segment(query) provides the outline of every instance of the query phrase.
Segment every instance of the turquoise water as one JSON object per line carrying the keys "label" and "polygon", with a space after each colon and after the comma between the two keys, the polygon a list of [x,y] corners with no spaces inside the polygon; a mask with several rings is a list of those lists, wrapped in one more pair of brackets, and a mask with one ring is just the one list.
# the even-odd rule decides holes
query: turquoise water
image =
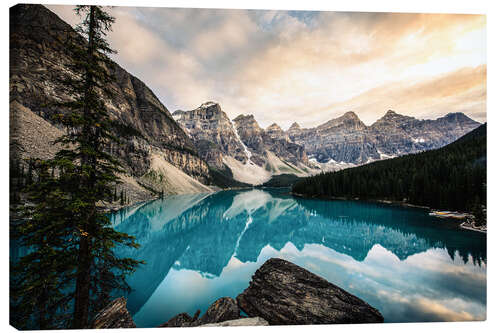
{"label": "turquoise water", "polygon": [[346,201],[328,201],[300,199],[288,195],[282,190],[225,191],[211,194],[178,195],[120,211],[111,217],[116,229],[135,236],[141,245],[139,249],[121,249],[119,254],[147,261],[127,280],[134,291],[128,295],[128,306],[138,327],[154,327],[163,323],[178,313],[186,312],[192,315],[199,308],[203,313],[212,302],[223,296],[235,297],[246,288],[254,271],[270,257],[280,257],[300,265],[361,298],[380,310],[387,322],[482,320],[486,319],[486,236],[480,233],[458,229],[457,223],[429,217],[426,210],[396,207],[381,204]]}

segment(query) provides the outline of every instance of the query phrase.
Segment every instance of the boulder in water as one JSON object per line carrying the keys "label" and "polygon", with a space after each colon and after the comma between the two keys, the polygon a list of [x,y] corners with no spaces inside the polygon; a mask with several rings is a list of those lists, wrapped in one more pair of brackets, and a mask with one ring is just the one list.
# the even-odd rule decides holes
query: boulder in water
{"label": "boulder in water", "polygon": [[384,319],[380,312],[362,300],[307,270],[285,260],[276,258],[272,258],[265,262],[254,274],[248,288],[237,297],[238,306],[251,317],[260,317],[268,321],[270,325],[292,325],[325,324],[370,323],[381,323]]}

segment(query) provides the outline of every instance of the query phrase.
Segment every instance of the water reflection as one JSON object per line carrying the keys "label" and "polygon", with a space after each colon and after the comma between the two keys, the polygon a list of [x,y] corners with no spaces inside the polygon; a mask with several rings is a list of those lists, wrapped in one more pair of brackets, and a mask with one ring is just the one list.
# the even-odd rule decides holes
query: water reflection
{"label": "water reflection", "polygon": [[140,327],[154,327],[180,312],[192,313],[198,309],[204,311],[211,302],[222,296],[234,297],[247,287],[252,274],[269,257],[281,257],[301,265],[360,297],[379,308],[388,321],[478,320],[485,317],[486,289],[486,240],[484,234],[458,230],[455,224],[429,217],[426,211],[359,202],[331,202],[315,200],[296,199],[277,191],[248,190],[244,191],[224,191],[213,194],[181,195],[159,200],[117,213],[112,217],[115,228],[135,236],[141,245],[139,250],[121,249],[121,254],[144,260],[148,263],[128,279],[134,290],[128,297],[128,307]]}

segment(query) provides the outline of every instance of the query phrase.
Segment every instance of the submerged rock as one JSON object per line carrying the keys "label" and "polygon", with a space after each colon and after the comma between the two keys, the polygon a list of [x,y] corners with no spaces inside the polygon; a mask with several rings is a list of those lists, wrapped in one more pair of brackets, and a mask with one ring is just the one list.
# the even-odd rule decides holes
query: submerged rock
{"label": "submerged rock", "polygon": [[384,320],[379,311],[362,300],[314,274],[288,261],[276,258],[272,258],[265,262],[255,273],[248,288],[237,297],[238,306],[251,317],[261,317],[273,325],[327,324],[356,323],[380,323]]}
{"label": "submerged rock", "polygon": [[122,297],[116,299],[109,304],[102,310],[97,314],[90,326],[90,328],[96,329],[107,328],[135,328],[136,326],[131,316],[126,307],[126,299]]}
{"label": "submerged rock", "polygon": [[268,326],[269,324],[267,321],[259,317],[254,317],[252,318],[243,318],[232,320],[224,321],[224,322],[201,325],[201,327],[216,327],[237,326]]}

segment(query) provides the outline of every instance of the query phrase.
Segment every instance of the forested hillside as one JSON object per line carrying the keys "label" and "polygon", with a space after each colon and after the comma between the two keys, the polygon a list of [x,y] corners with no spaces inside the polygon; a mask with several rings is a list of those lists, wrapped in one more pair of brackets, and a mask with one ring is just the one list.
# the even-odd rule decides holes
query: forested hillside
{"label": "forested hillside", "polygon": [[305,178],[294,185],[292,192],[312,197],[338,197],[368,199],[383,199],[408,202],[413,204],[429,206],[433,208],[460,210],[471,210],[479,204],[486,205],[486,123],[456,141],[442,148],[382,161],[375,162],[358,167],[335,172],[331,172]]}

